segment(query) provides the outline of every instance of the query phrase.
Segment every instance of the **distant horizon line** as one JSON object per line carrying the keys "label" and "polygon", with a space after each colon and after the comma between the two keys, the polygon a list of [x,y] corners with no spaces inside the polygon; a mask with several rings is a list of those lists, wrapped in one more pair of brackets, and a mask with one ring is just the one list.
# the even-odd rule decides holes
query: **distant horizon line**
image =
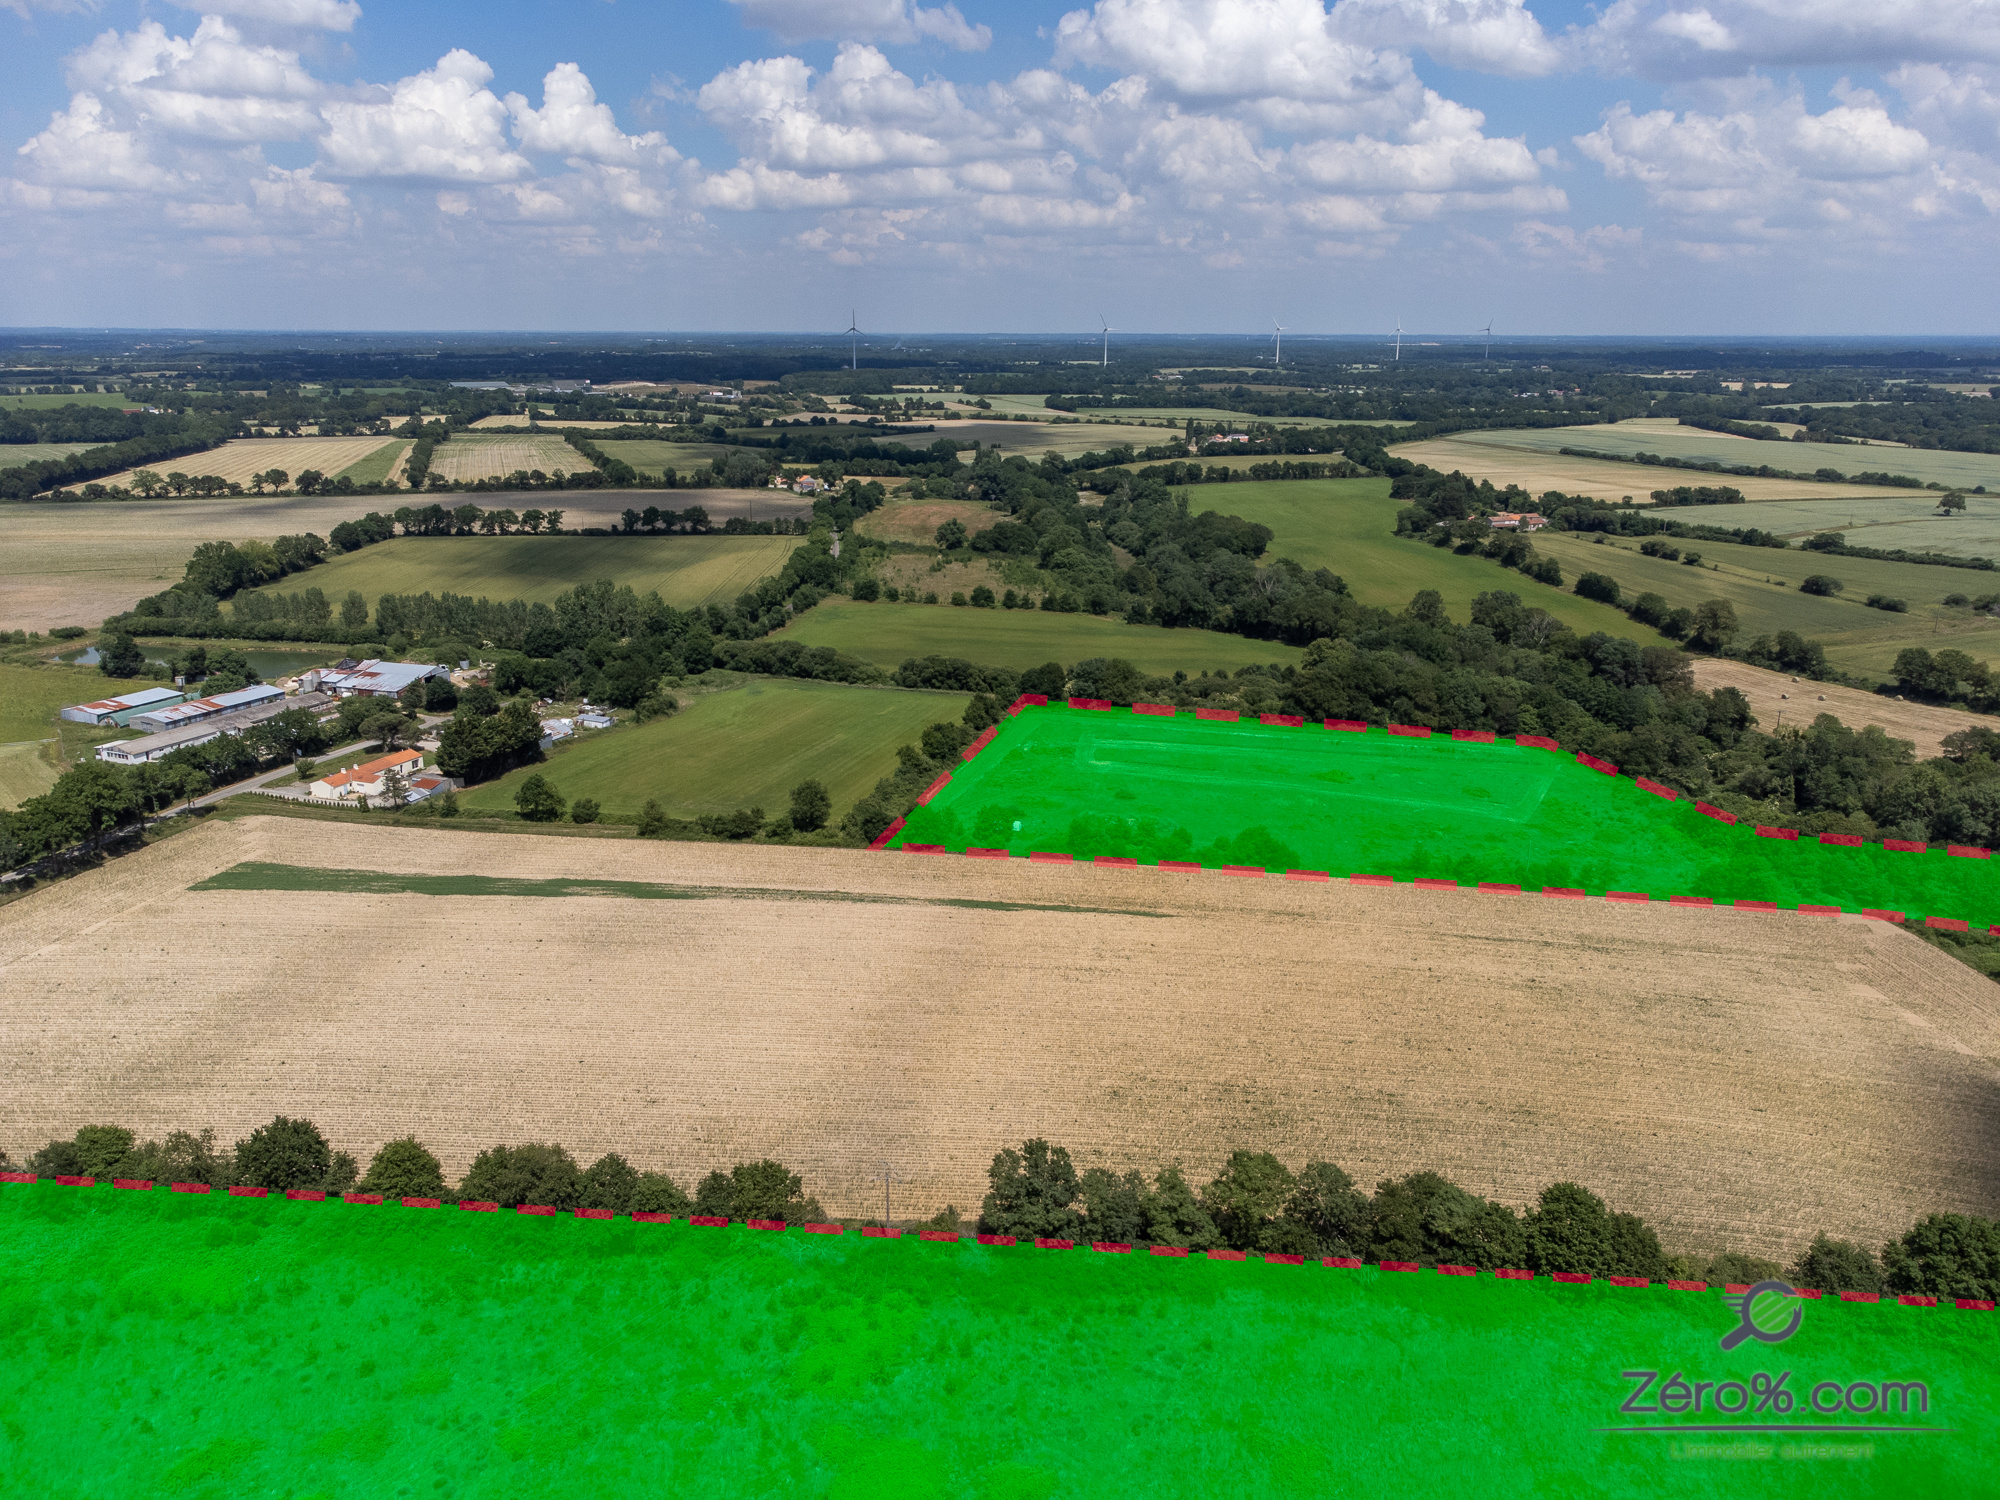
{"label": "distant horizon line", "polygon": [[[730,338],[757,339],[840,339],[848,336],[847,329],[649,329],[421,328],[404,329],[273,327],[231,327],[182,325],[0,325],[0,339],[55,336],[148,336],[364,338],[372,339],[499,338],[682,340]],[[1902,333],[1894,334],[1548,333],[1511,331],[1494,335],[1492,344],[1560,342],[1692,343],[1734,346],[1762,344],[1785,346],[1832,344],[1894,345],[1911,343],[2000,346],[2000,332],[1984,334]],[[1100,341],[1102,329],[1067,329],[1034,331],[888,330],[861,333],[874,339],[1037,340]],[[1240,340],[1269,345],[1271,332],[1183,332],[1117,330],[1126,341]],[[1296,340],[1360,343],[1394,339],[1395,330],[1351,332],[1311,332],[1287,327],[1284,332]],[[1402,330],[1403,344],[1426,339],[1470,344],[1486,342],[1481,330]]]}

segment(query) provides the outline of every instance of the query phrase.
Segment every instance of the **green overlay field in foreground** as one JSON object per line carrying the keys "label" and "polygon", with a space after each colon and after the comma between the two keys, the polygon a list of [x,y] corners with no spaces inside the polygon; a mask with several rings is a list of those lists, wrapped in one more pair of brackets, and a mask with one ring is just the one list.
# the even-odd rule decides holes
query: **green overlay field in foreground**
{"label": "green overlay field in foreground", "polygon": [[[1268,1264],[727,1229],[34,1184],[0,1187],[0,1462],[17,1492],[69,1496],[587,1496],[671,1493],[1006,1497],[1375,1493],[1447,1483],[1489,1495],[1993,1494],[1990,1449],[2000,1408],[1993,1313],[1875,1304],[1808,1303],[1788,1342],[1718,1347],[1738,1321],[1721,1294]],[[1634,1400],[1629,1370],[1740,1386],[1678,1416]],[[1919,1381],[1926,1394],[1861,1416],[1843,1409],[1848,1391]],[[1834,1413],[1811,1413],[1805,1397],[1832,1381]]]}
{"label": "green overlay field in foreground", "polygon": [[2000,883],[1991,860],[1816,843],[1760,837],[1749,822],[1732,827],[1642,790],[1632,779],[1589,770],[1564,751],[1388,735],[1379,725],[1361,733],[1214,721],[1054,706],[1025,708],[905,826],[891,843],[1070,854],[1081,861],[1103,856],[1414,878],[1653,895],[1898,911],[1970,920],[1978,931],[2000,921]]}

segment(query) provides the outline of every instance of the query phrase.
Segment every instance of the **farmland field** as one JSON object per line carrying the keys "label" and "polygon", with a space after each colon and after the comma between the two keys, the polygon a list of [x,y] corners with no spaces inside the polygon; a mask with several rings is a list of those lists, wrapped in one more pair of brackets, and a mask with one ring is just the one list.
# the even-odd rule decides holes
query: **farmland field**
{"label": "farmland field", "polygon": [[[1595,544],[1581,535],[1541,532],[1534,537],[1537,549],[1557,559],[1571,584],[1586,569],[1616,578],[1626,599],[1645,591],[1657,592],[1672,605],[1692,607],[1709,598],[1729,599],[1736,611],[1742,639],[1789,628],[1823,644],[1833,664],[1879,682],[1887,679],[1896,653],[1907,646],[1956,647],[1982,659],[2000,651],[2000,621],[1940,602],[1947,593],[2000,590],[2000,579],[1975,571],[1824,556],[1814,553],[1699,541],[1678,544],[1700,552],[1704,565],[1698,568],[1640,554],[1636,540]],[[1800,593],[1797,585],[1809,574],[1835,575],[1845,586],[1841,596],[1825,597]],[[1903,598],[1911,607],[1906,614],[1868,608],[1863,602],[1872,592]]]}
{"label": "farmland field", "polygon": [[468,791],[462,799],[469,809],[513,812],[515,790],[527,775],[540,771],[569,798],[588,796],[598,800],[608,821],[635,822],[646,800],[657,798],[670,817],[688,819],[760,805],[771,818],[787,811],[791,789],[810,777],[828,788],[837,821],[894,765],[897,746],[915,743],[928,724],[962,717],[967,695],[850,686],[790,679],[749,678],[739,686],[695,695],[682,711],[667,719],[592,735],[552,753],[549,761]]}
{"label": "farmland field", "polygon": [[447,592],[502,601],[514,597],[546,603],[573,586],[607,578],[643,593],[655,589],[674,607],[731,602],[745,589],[780,570],[798,541],[788,537],[591,537],[483,536],[442,538],[402,537],[341,555],[305,573],[287,578],[270,587],[282,593],[313,585],[335,600],[356,589],[373,605],[380,595]]}
{"label": "farmland field", "polygon": [[[2000,560],[2000,495],[1965,494],[1966,510],[1955,516],[1939,514],[1936,492],[1903,492],[1899,495],[1862,496],[1854,499],[1772,502],[1740,505],[1674,508],[1672,520],[1737,528],[1757,527],[1797,541],[1821,531],[1841,531],[1850,545],[1890,550],[1897,549]],[[1983,586],[1968,592],[1988,592]]]}
{"label": "farmland field", "polygon": [[471,435],[462,433],[434,446],[431,464],[432,471],[448,480],[468,482],[505,476],[519,470],[553,473],[558,469],[568,472],[589,468],[589,460],[558,435],[545,433],[510,436]]}
{"label": "farmland field", "polygon": [[[1389,499],[1389,480],[1244,481],[1188,488],[1190,510],[1235,514],[1274,530],[1266,558],[1289,558],[1310,569],[1324,566],[1342,577],[1360,603],[1401,611],[1421,589],[1437,589],[1453,619],[1468,620],[1472,599],[1483,592],[1507,589],[1581,633],[1599,631],[1658,645],[1663,638],[1614,609],[1541,584],[1478,557],[1466,557],[1394,534],[1395,516],[1402,503]],[[1565,580],[1573,584],[1574,573],[1564,557]]]}
{"label": "farmland field", "polygon": [[607,441],[598,445],[609,457],[620,458],[641,473],[657,479],[668,466],[684,476],[697,467],[705,466],[735,450],[724,444],[689,444],[647,440]]}
{"label": "farmland field", "polygon": [[1297,869],[1603,894],[1611,892],[1833,908],[1971,920],[1978,931],[2000,923],[2000,878],[1989,859],[1761,836],[1752,823],[1733,827],[1548,749],[1385,734],[1199,720],[1191,711],[1169,716],[1057,706],[1026,709],[1002,724],[998,739],[909,820],[890,848],[909,845],[1058,852],[1083,860],[1104,856],[1286,871]]}
{"label": "farmland field", "polygon": [[969,534],[988,529],[1005,517],[988,505],[980,502],[941,500],[908,501],[893,500],[857,520],[856,529],[866,536],[925,545],[934,545],[937,528],[949,520],[957,519]]}
{"label": "farmland field", "polygon": [[[773,1156],[802,1174],[830,1213],[856,1217],[881,1202],[876,1162],[898,1164],[897,1201],[923,1213],[978,1204],[994,1151],[1035,1134],[1068,1145],[1082,1167],[1152,1170],[1177,1157],[1203,1182],[1237,1146],[1336,1161],[1363,1185],[1425,1167],[1517,1207],[1554,1179],[1576,1180],[1657,1226],[1669,1251],[1795,1255],[1816,1229],[1876,1246],[1928,1211],[2000,1212],[1989,1147],[2000,1016],[1991,981],[1883,922],[1482,894],[815,849],[530,835],[246,816],[216,822],[0,908],[0,1051],[10,1059],[0,1141],[16,1157],[87,1123],[117,1120],[149,1136],[210,1125],[228,1143],[279,1113],[307,1116],[363,1162],[386,1140],[414,1130],[454,1179],[494,1142],[560,1141],[586,1162],[613,1149],[687,1184],[716,1165]],[[366,932],[371,970],[396,981],[357,985],[351,965],[307,962],[272,932]]]}
{"label": "farmland field", "polygon": [[[255,475],[278,467],[294,478],[306,470],[317,470],[330,477],[380,451],[386,441],[377,435],[360,437],[236,438],[212,450],[147,464],[142,467],[163,476],[175,471],[192,476],[210,475],[248,485]],[[131,486],[132,469],[95,481],[110,486]]]}
{"label": "farmland field", "polygon": [[54,725],[61,707],[97,700],[124,690],[157,685],[145,680],[123,681],[107,677],[97,670],[63,666],[26,666],[9,662],[0,664],[0,743],[45,739],[55,735]]}
{"label": "farmland field", "polygon": [[29,797],[44,793],[53,785],[60,768],[55,755],[58,732],[67,740],[72,754],[106,737],[81,724],[64,724],[58,729],[60,708],[153,684],[144,680],[121,682],[96,671],[64,666],[34,667],[0,662],[0,809],[12,809]]}
{"label": "farmland field", "polygon": [[772,635],[775,640],[793,639],[807,646],[828,646],[892,670],[909,658],[936,654],[1021,671],[1054,660],[1067,665],[1096,656],[1123,657],[1150,674],[1230,670],[1249,665],[1297,661],[1300,648],[1210,631],[1129,625],[1118,619],[1081,614],[827,600]]}
{"label": "farmland field", "polygon": [[[540,1496],[670,1493],[1043,1497],[1108,1493],[1107,1476],[1170,1472],[1175,1494],[1284,1496],[1362,1491],[1373,1476],[1481,1473],[1481,1495],[1764,1496],[1842,1488],[1843,1493],[1973,1495],[1989,1488],[1983,1441],[2000,1417],[1989,1313],[1813,1302],[1790,1343],[1719,1356],[1714,1341],[1735,1322],[1720,1293],[1215,1261],[717,1228],[88,1188],[41,1183],[0,1187],[0,1247],[21,1285],[8,1343],[11,1370],[61,1422],[18,1423],[11,1470],[36,1492],[105,1496],[285,1493],[307,1466],[317,1494]],[[1859,1372],[1922,1377],[1932,1398],[1909,1432],[1810,1431],[1791,1437],[1722,1425],[1683,1434],[1607,1432],[1632,1386],[1615,1372],[1665,1361],[1745,1381],[1848,1382]],[[1758,1445],[1817,1456],[1804,1462],[1688,1462],[1709,1455],[1739,1459]],[[309,1454],[264,1433],[337,1436]],[[1249,1400],[1282,1378],[1282,1400]]]}
{"label": "farmland field", "polygon": [[23,443],[0,445],[0,469],[23,466],[48,460],[64,458],[103,444],[89,443]]}
{"label": "farmland field", "polygon": [[935,423],[935,431],[883,436],[879,441],[923,449],[945,435],[962,442],[977,440],[986,447],[998,447],[1004,457],[1020,454],[1032,461],[1051,451],[1067,458],[1128,444],[1138,449],[1173,441],[1180,435],[1175,429],[1121,424],[1093,419],[1072,423],[1041,423],[943,420]]}
{"label": "farmland field", "polygon": [[1394,446],[1395,455],[1447,472],[1455,470],[1502,485],[1514,482],[1536,496],[1549,489],[1613,500],[1629,495],[1644,503],[1652,490],[1688,485],[1727,485],[1739,489],[1749,500],[1832,499],[1912,493],[1889,487],[1745,477],[1561,455],[1565,445],[1613,455],[1648,452],[1695,461],[1769,466],[1808,474],[1823,466],[1846,472],[1883,471],[1968,488],[1981,484],[2000,489],[2000,455],[1838,445],[1761,442],[1650,419],[1624,422],[1559,428],[1479,431]]}
{"label": "farmland field", "polygon": [[1877,724],[1891,737],[1911,741],[1918,760],[1940,756],[1944,736],[1969,728],[1996,728],[1995,719],[1958,709],[1898,699],[1834,684],[1804,680],[1724,658],[1696,657],[1691,663],[1697,689],[1708,692],[1728,685],[1745,694],[1761,730],[1771,734],[1782,724],[1809,725],[1816,716],[1825,712],[1856,732]]}
{"label": "farmland field", "polygon": [[118,408],[133,407],[139,404],[132,398],[120,392],[85,392],[60,394],[36,394],[32,393],[0,395],[0,410],[14,409],[25,410],[54,410],[69,405]]}
{"label": "farmland field", "polygon": [[413,442],[409,440],[395,440],[383,444],[373,452],[332,476],[337,479],[344,477],[356,484],[380,484],[398,476]]}

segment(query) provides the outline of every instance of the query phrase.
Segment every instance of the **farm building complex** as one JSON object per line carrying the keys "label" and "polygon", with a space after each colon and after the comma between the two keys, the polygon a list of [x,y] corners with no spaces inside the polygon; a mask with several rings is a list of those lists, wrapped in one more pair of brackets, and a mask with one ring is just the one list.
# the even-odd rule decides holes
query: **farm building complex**
{"label": "farm building complex", "polygon": [[131,727],[154,733],[178,729],[243,710],[282,702],[285,696],[283,689],[267,684],[258,684],[240,689],[148,711],[133,716],[129,721]]}
{"label": "farm building complex", "polygon": [[236,734],[294,707],[317,713],[332,702],[326,694],[310,693],[287,699],[282,694],[264,698],[248,707],[218,714],[133,739],[110,742],[97,748],[97,758],[115,764],[131,765],[158,760],[175,750],[207,743],[228,734]]}
{"label": "farm building complex", "polygon": [[448,668],[429,664],[372,660],[343,662],[333,667],[309,671],[300,677],[302,689],[327,692],[337,697],[360,696],[395,697],[411,684],[433,677],[449,677]]}
{"label": "farm building complex", "polygon": [[149,688],[94,702],[66,707],[61,712],[62,720],[97,726],[112,724],[122,727],[129,724],[135,715],[182,702],[185,695],[173,688]]}

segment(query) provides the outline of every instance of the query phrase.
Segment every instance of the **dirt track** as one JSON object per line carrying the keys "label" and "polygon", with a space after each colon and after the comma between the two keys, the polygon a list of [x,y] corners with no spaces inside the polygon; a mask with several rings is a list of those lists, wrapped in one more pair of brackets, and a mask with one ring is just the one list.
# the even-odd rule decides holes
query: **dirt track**
{"label": "dirt track", "polygon": [[[1070,1146],[1082,1164],[1149,1168],[1178,1155],[1200,1179],[1238,1145],[1340,1162],[1361,1182],[1428,1167],[1518,1206],[1553,1178],[1575,1178],[1658,1225],[1670,1249],[1793,1252],[1817,1229],[1877,1244],[1927,1210],[2000,1212],[2000,989],[1912,938],[1878,923],[1484,895],[859,853],[530,837],[249,820],[203,829],[0,910],[0,1144],[18,1156],[85,1123],[116,1119],[149,1134],[211,1124],[228,1140],[277,1113],[307,1114],[357,1156],[412,1129],[457,1173],[487,1143],[554,1137],[586,1161],[611,1148],[690,1183],[712,1166],[770,1153],[794,1165],[833,1212],[869,1212],[879,1160],[895,1161],[909,1208],[976,1207],[993,1151],[1037,1132]],[[189,885],[244,860],[377,872],[641,880],[713,888],[707,900],[190,892]]]}

